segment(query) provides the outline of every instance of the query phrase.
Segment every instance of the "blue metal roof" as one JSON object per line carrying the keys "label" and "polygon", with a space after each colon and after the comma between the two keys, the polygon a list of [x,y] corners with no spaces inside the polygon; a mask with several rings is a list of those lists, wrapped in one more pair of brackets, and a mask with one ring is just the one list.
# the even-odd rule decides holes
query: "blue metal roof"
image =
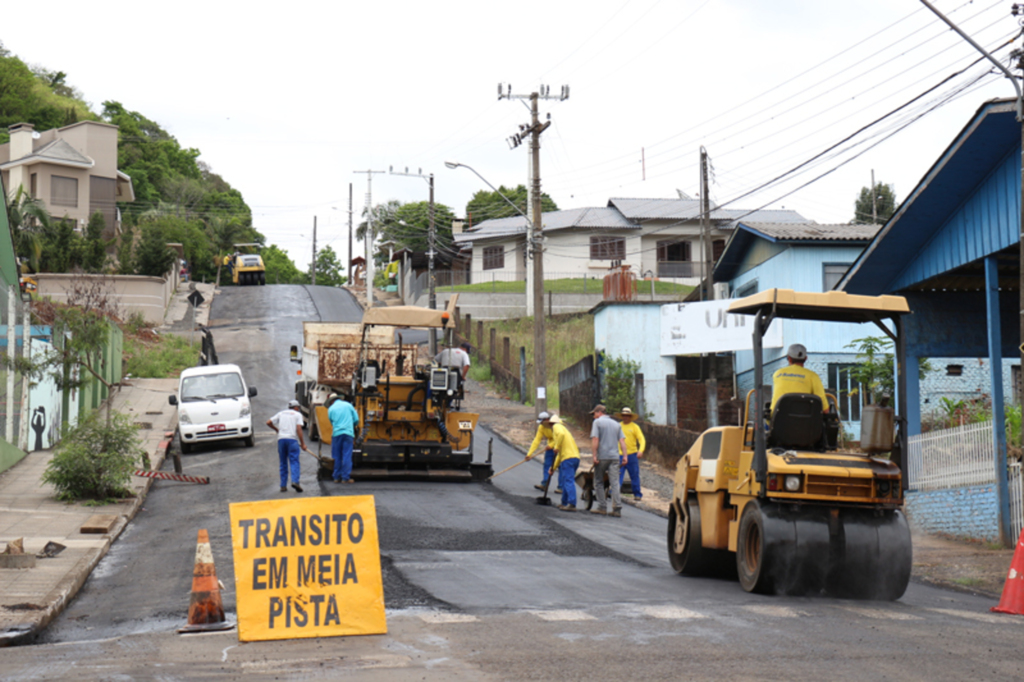
{"label": "blue metal roof", "polygon": [[908,289],[1020,242],[1020,219],[1021,171],[1020,161],[1021,124],[1016,121],[1015,102],[1007,100],[996,100],[984,104],[927,173],[838,284],[837,289],[853,293],[879,295]]}

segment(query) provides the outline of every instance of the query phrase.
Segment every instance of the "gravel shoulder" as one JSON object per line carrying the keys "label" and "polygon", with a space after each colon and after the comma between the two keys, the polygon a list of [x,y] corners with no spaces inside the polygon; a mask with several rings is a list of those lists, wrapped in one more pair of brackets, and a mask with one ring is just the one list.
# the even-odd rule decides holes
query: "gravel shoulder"
{"label": "gravel shoulder", "polygon": [[[995,548],[987,544],[925,533],[914,529],[912,533],[914,554],[912,580],[957,591],[983,595],[998,601],[1013,557],[1014,549]],[[509,400],[492,386],[467,379],[466,407],[479,413],[481,422],[503,438],[525,452],[536,433],[533,408]],[[637,506],[666,517],[672,494],[674,471],[641,459],[641,472],[643,499],[638,505],[628,494],[623,496],[624,503]],[[583,462],[591,463],[590,436],[576,425],[566,422],[579,445]]]}

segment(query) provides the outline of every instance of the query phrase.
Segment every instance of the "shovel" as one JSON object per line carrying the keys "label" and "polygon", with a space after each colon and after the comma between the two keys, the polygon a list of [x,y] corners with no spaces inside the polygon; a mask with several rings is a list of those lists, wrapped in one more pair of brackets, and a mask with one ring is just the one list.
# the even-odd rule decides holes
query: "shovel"
{"label": "shovel", "polygon": [[548,495],[548,488],[550,484],[552,478],[554,478],[554,474],[551,474],[544,485],[543,492],[543,496],[536,498],[536,503],[543,506],[551,506],[552,502]]}
{"label": "shovel", "polygon": [[492,475],[485,480],[489,480],[488,481],[528,461],[531,461],[528,459],[524,459]]}

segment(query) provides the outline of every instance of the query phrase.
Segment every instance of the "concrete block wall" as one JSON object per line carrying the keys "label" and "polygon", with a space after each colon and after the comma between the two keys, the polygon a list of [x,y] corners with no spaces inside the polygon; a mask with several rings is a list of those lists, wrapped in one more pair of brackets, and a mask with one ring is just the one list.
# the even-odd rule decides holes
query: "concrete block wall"
{"label": "concrete block wall", "polygon": [[906,511],[911,524],[915,527],[928,532],[943,533],[953,536],[996,542],[999,538],[998,527],[998,511],[995,486],[990,484],[972,487],[929,491],[909,491],[906,495]]}

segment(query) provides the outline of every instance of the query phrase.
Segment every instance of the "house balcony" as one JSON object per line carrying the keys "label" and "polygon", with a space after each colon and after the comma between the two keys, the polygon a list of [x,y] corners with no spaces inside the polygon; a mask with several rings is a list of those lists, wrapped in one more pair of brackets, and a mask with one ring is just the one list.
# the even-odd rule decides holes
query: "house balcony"
{"label": "house balcony", "polygon": [[657,277],[662,278],[700,278],[702,265],[700,261],[658,261],[657,266]]}

